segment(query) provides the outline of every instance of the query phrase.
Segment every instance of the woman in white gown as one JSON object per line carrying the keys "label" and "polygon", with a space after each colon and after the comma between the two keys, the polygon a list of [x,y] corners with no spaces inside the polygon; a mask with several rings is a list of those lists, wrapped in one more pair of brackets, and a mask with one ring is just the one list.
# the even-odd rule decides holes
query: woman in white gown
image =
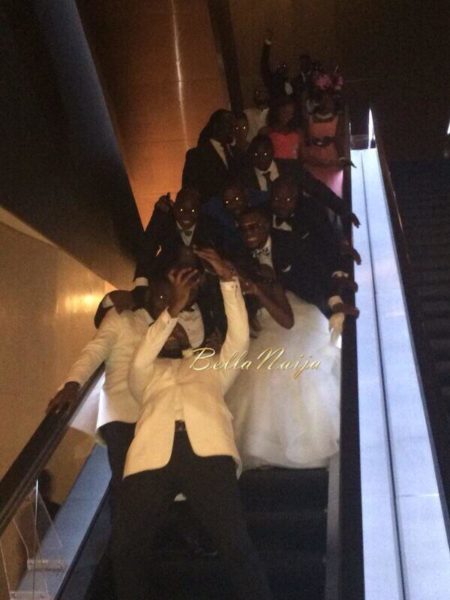
{"label": "woman in white gown", "polygon": [[[226,400],[234,418],[234,427],[237,445],[245,468],[272,466],[295,468],[310,468],[326,466],[330,457],[339,450],[340,404],[340,350],[332,341],[328,326],[328,321],[318,308],[302,300],[291,292],[285,293],[280,284],[275,281],[273,271],[267,265],[259,265],[257,277],[241,277],[244,292],[256,299],[259,306],[256,317],[259,330],[252,339],[246,360],[253,361],[246,365],[241,361],[242,371],[227,395]],[[275,351],[269,359],[269,351]]]}

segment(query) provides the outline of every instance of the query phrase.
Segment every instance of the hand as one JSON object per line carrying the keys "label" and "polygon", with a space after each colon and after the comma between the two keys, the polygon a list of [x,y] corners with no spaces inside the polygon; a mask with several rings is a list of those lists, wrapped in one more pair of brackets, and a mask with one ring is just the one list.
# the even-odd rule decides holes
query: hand
{"label": "hand", "polygon": [[245,295],[249,295],[258,296],[260,291],[260,290],[257,284],[253,281],[249,279],[244,278],[240,278],[241,289],[244,296]]}
{"label": "hand", "polygon": [[168,278],[172,285],[173,291],[172,298],[168,307],[168,311],[171,317],[176,317],[184,309],[188,302],[191,294],[191,290],[199,283],[199,273],[198,269],[190,268],[183,268],[178,270],[173,269],[168,273]]}
{"label": "hand", "polygon": [[173,207],[174,203],[170,196],[170,192],[165,195],[161,196],[158,200],[155,205],[155,207],[165,213],[167,213],[171,211]]}
{"label": "hand", "polygon": [[119,314],[126,310],[130,310],[134,308],[134,301],[132,292],[124,290],[115,290],[110,293],[109,296],[114,305],[114,307]]}
{"label": "hand", "polygon": [[339,157],[339,159],[338,161],[342,167],[345,167],[352,166],[356,168],[356,165],[349,159],[345,157]]}
{"label": "hand", "polygon": [[342,314],[358,318],[360,313],[359,309],[349,304],[343,302],[339,302],[334,304],[332,308],[332,314]]}
{"label": "hand", "polygon": [[80,387],[79,383],[75,382],[67,382],[64,387],[49,401],[46,411],[46,415],[52,412],[57,414],[68,409],[78,398],[78,394]]}
{"label": "hand", "polygon": [[342,334],[345,320],[345,316],[344,313],[336,313],[331,316],[329,320],[328,328],[331,333],[331,340],[334,344]]}
{"label": "hand", "polygon": [[358,284],[354,280],[349,277],[341,277],[335,276],[331,279],[336,283],[339,290],[338,294],[340,295],[340,292],[346,290],[356,293],[358,290]]}
{"label": "hand", "polygon": [[360,224],[359,218],[353,213],[351,213],[350,217],[350,221],[355,227],[359,228]]}
{"label": "hand", "polygon": [[356,263],[356,264],[360,265],[362,261],[361,257],[359,253],[348,241],[344,240],[341,244],[341,248],[340,248],[342,257],[343,256],[350,256]]}
{"label": "hand", "polygon": [[235,275],[236,271],[233,265],[228,261],[221,258],[214,249],[210,248],[206,249],[199,250],[201,249],[194,250],[194,253],[200,258],[208,263],[214,269],[215,273],[219,276],[221,280],[226,281],[231,281]]}

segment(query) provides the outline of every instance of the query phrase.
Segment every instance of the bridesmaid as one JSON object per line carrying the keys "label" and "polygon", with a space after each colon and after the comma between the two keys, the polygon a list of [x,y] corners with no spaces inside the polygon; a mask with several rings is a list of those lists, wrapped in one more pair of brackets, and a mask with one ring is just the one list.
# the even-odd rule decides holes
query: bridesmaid
{"label": "bridesmaid", "polygon": [[321,94],[320,102],[308,119],[306,142],[303,154],[303,164],[314,177],[326,185],[338,196],[342,198],[343,168],[349,164],[343,155],[343,141],[344,137],[343,126],[343,120],[337,110],[331,92],[326,91]]}
{"label": "bridesmaid", "polygon": [[298,126],[298,121],[295,101],[290,97],[286,96],[278,99],[274,105],[269,110],[267,122],[268,126],[260,130],[260,132],[269,136],[274,146],[274,158],[285,160],[299,160],[302,155],[302,150],[304,143],[303,133]]}

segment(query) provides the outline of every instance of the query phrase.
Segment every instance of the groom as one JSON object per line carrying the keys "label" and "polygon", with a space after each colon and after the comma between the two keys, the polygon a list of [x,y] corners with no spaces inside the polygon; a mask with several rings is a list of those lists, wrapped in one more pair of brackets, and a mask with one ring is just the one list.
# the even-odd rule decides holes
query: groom
{"label": "groom", "polygon": [[[240,462],[234,440],[231,416],[224,402],[224,396],[236,375],[233,371],[195,370],[190,368],[192,357],[167,359],[166,344],[177,324],[178,316],[188,302],[193,289],[197,285],[198,273],[196,269],[186,268],[170,274],[171,287],[165,281],[152,282],[149,311],[155,319],[137,351],[130,370],[130,388],[143,405],[141,416],[137,424],[135,437],[128,452],[117,516],[112,540],[116,586],[119,600],[149,600],[148,576],[156,577],[157,573],[151,570],[150,555],[156,532],[164,520],[171,501],[180,491],[187,496],[193,513],[211,535],[228,568],[237,599],[268,600],[272,597],[264,574],[247,532],[236,481],[236,468]],[[221,260],[214,250],[197,251],[198,256],[212,267],[219,278],[228,324],[227,335],[220,352],[220,360],[228,360],[234,353],[246,352],[249,342],[248,320],[240,288],[231,265]]]}

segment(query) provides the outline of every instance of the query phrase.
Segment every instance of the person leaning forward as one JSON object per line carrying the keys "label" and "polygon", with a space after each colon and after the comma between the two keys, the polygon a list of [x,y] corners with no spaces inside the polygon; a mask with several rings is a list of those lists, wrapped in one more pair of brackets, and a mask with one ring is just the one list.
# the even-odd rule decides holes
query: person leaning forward
{"label": "person leaning forward", "polygon": [[[194,268],[171,273],[172,291],[167,307],[159,314],[137,350],[130,371],[130,387],[134,395],[143,402],[143,410],[136,428],[136,434],[128,453],[112,541],[115,582],[119,600],[147,600],[151,598],[149,580],[157,578],[157,571],[151,568],[151,551],[156,534],[174,497],[181,491],[188,497],[194,515],[210,534],[228,569],[237,599],[269,600],[272,596],[255,550],[248,535],[238,492],[236,474],[240,461],[234,440],[231,415],[224,402],[224,395],[238,373],[232,370],[192,369],[193,357],[174,358],[158,358],[177,323],[178,316],[188,300],[191,288],[198,276]],[[248,349],[249,331],[246,311],[238,280],[231,265],[220,258],[213,249],[196,251],[201,259],[209,263],[219,277],[228,323],[227,336],[216,359],[224,361]]]}

